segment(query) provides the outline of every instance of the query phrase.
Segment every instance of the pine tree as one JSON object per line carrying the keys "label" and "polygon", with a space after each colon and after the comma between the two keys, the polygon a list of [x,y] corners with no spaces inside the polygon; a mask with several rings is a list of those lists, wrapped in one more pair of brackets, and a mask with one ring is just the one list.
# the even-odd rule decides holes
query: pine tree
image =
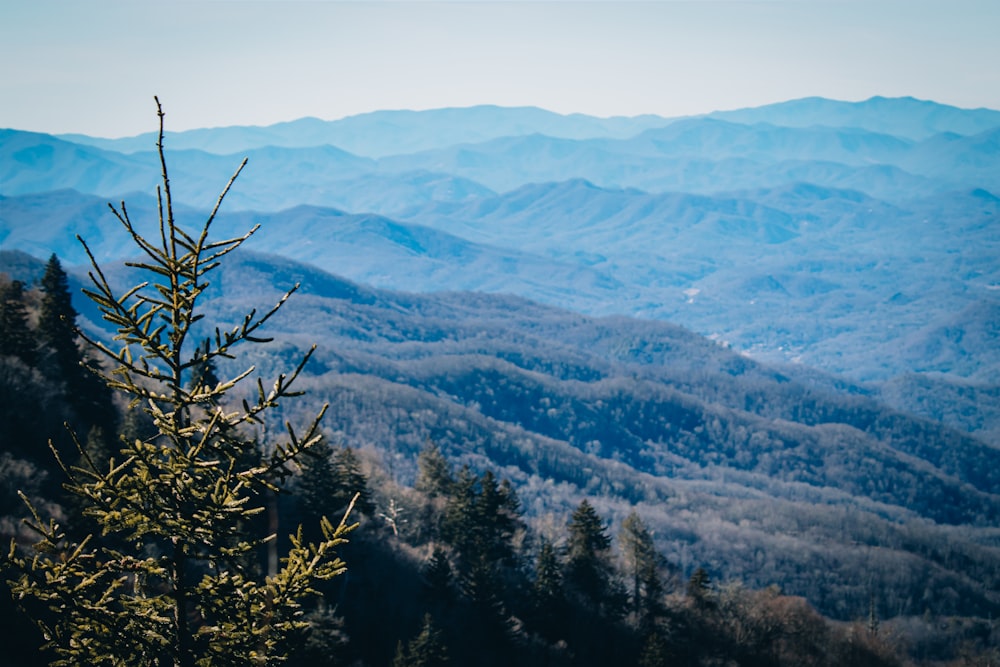
{"label": "pine tree", "polygon": [[36,348],[35,337],[30,328],[27,311],[24,301],[24,287],[22,282],[15,280],[0,289],[0,355],[7,355],[19,358],[29,367],[34,365],[36,360]]}
{"label": "pine tree", "polygon": [[610,560],[610,552],[611,540],[607,533],[603,522],[589,502],[585,498],[573,513],[568,524],[568,531],[566,581],[588,601],[612,615],[617,615],[621,607],[621,592],[614,578],[614,569]]}
{"label": "pine tree", "polygon": [[534,624],[545,637],[551,640],[557,639],[562,628],[566,611],[566,600],[563,586],[561,566],[558,560],[554,546],[549,540],[543,540],[540,547],[535,569],[535,578],[532,588],[532,607]]}
{"label": "pine tree", "polygon": [[344,506],[339,496],[333,493],[334,468],[332,459],[333,449],[325,438],[321,438],[316,444],[303,454],[299,461],[300,471],[297,482],[297,498],[304,521],[310,527],[305,529],[307,536],[311,536],[322,517],[332,517]]}
{"label": "pine tree", "polygon": [[458,553],[462,561],[471,560],[475,553],[478,539],[477,530],[476,498],[477,494],[477,478],[468,467],[464,466],[457,475],[446,503],[441,528],[442,536]]}
{"label": "pine tree", "polygon": [[56,255],[52,253],[40,284],[43,292],[38,325],[38,335],[51,377],[63,382],[66,401],[74,413],[73,426],[83,434],[93,427],[99,427],[106,433],[114,433],[117,429],[118,417],[107,385],[100,378],[101,371],[80,350],[80,332],[76,325],[77,312],[73,306],[67,275]]}
{"label": "pine tree", "polygon": [[393,661],[393,667],[444,667],[449,661],[447,649],[440,632],[434,626],[431,615],[425,615],[421,632],[409,642],[405,648],[400,641],[397,647],[396,655]]}
{"label": "pine tree", "polygon": [[708,573],[703,567],[699,567],[694,572],[687,583],[686,592],[687,597],[695,606],[702,607],[706,606],[710,604],[711,584],[711,579]]}
{"label": "pine tree", "polygon": [[420,452],[417,459],[418,471],[415,488],[431,497],[442,496],[446,497],[451,494],[454,481],[449,463],[435,443],[431,442]]}
{"label": "pine tree", "polygon": [[353,500],[355,509],[368,516],[372,516],[375,509],[368,483],[367,476],[362,472],[360,462],[352,447],[343,447],[333,452],[333,475],[332,479],[336,497],[340,504],[338,509],[342,509]]}
{"label": "pine tree", "polygon": [[623,522],[619,537],[619,544],[625,563],[626,574],[630,576],[632,587],[631,595],[632,601],[632,610],[636,624],[645,628],[661,610],[660,598],[663,592],[663,587],[658,572],[659,556],[654,547],[652,535],[634,509]]}
{"label": "pine tree", "polygon": [[73,306],[67,275],[63,269],[57,256],[53,253],[48,260],[41,284],[43,294],[38,325],[38,335],[41,343],[51,357],[56,371],[67,383],[67,389],[70,396],[81,388],[79,384],[81,355],[78,345],[78,337],[76,329],[77,312]]}
{"label": "pine tree", "polygon": [[660,629],[655,627],[651,627],[644,638],[639,657],[638,667],[666,667],[670,662],[669,658],[670,656],[669,646]]}
{"label": "pine tree", "polygon": [[[303,600],[313,594],[316,582],[340,575],[346,566],[334,553],[352,527],[323,520],[321,540],[307,544],[299,528],[279,569],[264,576],[257,565],[262,548],[275,537],[254,535],[245,529],[264,509],[266,494],[274,492],[289,464],[320,441],[319,426],[323,410],[300,435],[289,424],[287,441],[274,444],[271,454],[252,466],[256,441],[247,435],[248,426],[262,422],[269,410],[298,393],[292,389],[310,354],[288,375],[279,376],[269,391],[258,379],[256,400],[230,406],[226,394],[253,371],[248,370],[211,388],[189,386],[186,380],[194,365],[223,356],[232,357],[237,347],[262,341],[257,330],[278,311],[293,289],[263,316],[252,311],[232,330],[216,331],[209,351],[198,356],[190,349],[193,325],[204,317],[198,302],[207,284],[206,275],[253,234],[221,241],[208,240],[212,220],[239,171],[232,177],[202,229],[192,235],[175,224],[163,145],[163,114],[157,99],[160,130],[158,147],[162,170],[159,236],[150,240],[137,233],[124,204],[112,210],[145,257],[132,265],[146,272],[150,280],[120,295],[111,287],[93,256],[92,287],[87,293],[118,331],[119,351],[93,339],[87,341],[116,365],[105,381],[154,418],[156,436],[123,443],[120,454],[104,467],[86,457],[84,466],[63,467],[71,479],[67,487],[86,501],[88,514],[119,547],[101,546],[90,536],[73,543],[54,520],[44,521],[34,507],[29,525],[40,536],[33,552],[22,552],[14,541],[2,566],[15,576],[10,585],[15,597],[42,628],[58,665],[277,665],[307,624],[301,618]],[[63,292],[50,286],[47,295]]]}
{"label": "pine tree", "polygon": [[428,598],[431,603],[447,606],[451,602],[453,575],[452,569],[445,551],[440,547],[435,547],[429,560],[424,569],[424,580]]}

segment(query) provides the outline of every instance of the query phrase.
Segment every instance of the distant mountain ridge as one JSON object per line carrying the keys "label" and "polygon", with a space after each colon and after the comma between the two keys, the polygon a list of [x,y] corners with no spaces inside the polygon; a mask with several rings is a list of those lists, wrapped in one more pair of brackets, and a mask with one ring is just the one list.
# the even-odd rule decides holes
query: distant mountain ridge
{"label": "distant mountain ridge", "polygon": [[938,134],[951,133],[962,135],[974,135],[1000,126],[1000,111],[991,109],[965,109],[910,97],[889,98],[881,96],[875,96],[864,101],[852,102],[833,100],[820,97],[810,97],[753,108],[716,112],[708,115],[734,122],[750,124],[764,122],[790,127],[826,126],[835,127],[851,127],[918,140],[926,139]]}
{"label": "distant mountain ridge", "polygon": [[[310,117],[264,126],[236,126],[166,133],[167,142],[176,150],[195,149],[223,155],[265,147],[305,147],[329,144],[362,156],[375,158],[439,148],[458,143],[478,143],[505,136],[539,134],[566,139],[624,138],[687,118],[710,117],[745,124],[768,123],[789,127],[851,127],[918,140],[942,133],[970,135],[1000,126],[1000,111],[988,109],[964,109],[909,97],[889,98],[877,96],[858,103],[811,97],[752,108],[710,112],[701,116],[677,118],[648,115],[603,118],[581,114],[558,114],[535,107],[501,107],[490,105],[420,111],[382,110],[331,120]],[[107,139],[67,133],[58,138],[124,153],[149,151],[155,148],[156,134],[148,133],[134,137]],[[883,119],[887,109],[893,118]]]}
{"label": "distant mountain ridge", "polygon": [[[455,289],[508,292],[597,315],[614,313],[672,320],[763,359],[813,365],[863,381],[913,373],[937,373],[988,386],[1000,382],[994,316],[1000,282],[995,224],[1000,190],[1000,111],[962,109],[909,98],[874,98],[858,103],[809,98],[774,105],[681,119],[566,116],[529,108],[482,107],[414,112],[377,112],[330,123],[311,119],[264,128],[218,128],[166,136],[174,199],[190,215],[203,215],[243,155],[211,153],[243,146],[251,161],[227,199],[220,225],[262,221],[273,250],[379,287],[429,291]],[[102,243],[111,220],[100,201],[125,199],[146,217],[160,166],[146,136],[130,154],[12,130],[0,132],[0,248],[25,250],[40,256],[58,250],[74,263],[82,260],[72,234],[82,230],[109,258],[119,249]],[[98,198],[77,198],[70,189]]]}
{"label": "distant mountain ridge", "polygon": [[[627,137],[646,129],[669,123],[668,119],[652,115],[602,118],[580,114],[559,114],[534,107],[504,107],[483,105],[474,107],[435,109],[424,111],[395,110],[377,111],[328,121],[310,117],[262,127],[229,127],[167,133],[166,139],[175,150],[194,149],[222,155],[246,151],[267,146],[293,148],[333,145],[361,156],[373,158],[440,148],[457,143],[477,143],[504,136],[518,136],[538,133],[571,139],[603,137]],[[148,151],[155,147],[156,134],[149,133],[135,137],[118,139],[103,139],[78,135],[61,135],[63,139],[125,153]]]}

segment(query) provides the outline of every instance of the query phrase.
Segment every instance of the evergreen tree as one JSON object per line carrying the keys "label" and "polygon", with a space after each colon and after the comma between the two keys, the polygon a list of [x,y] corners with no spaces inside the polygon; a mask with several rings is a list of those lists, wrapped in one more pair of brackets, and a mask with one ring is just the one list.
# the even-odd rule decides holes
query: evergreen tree
{"label": "evergreen tree", "polygon": [[258,382],[258,399],[223,409],[227,393],[251,373],[250,369],[210,389],[193,392],[185,381],[190,370],[206,357],[232,356],[235,347],[260,341],[258,329],[279,310],[290,292],[262,316],[251,311],[238,327],[217,333],[207,354],[199,356],[187,351],[193,324],[202,318],[198,302],[207,284],[206,275],[253,233],[222,241],[209,241],[209,228],[237,170],[202,229],[192,235],[175,224],[163,145],[163,115],[157,103],[161,126],[158,146],[162,169],[159,235],[151,241],[137,232],[123,204],[113,212],[146,257],[134,265],[148,274],[150,280],[121,295],[112,289],[92,255],[94,288],[87,292],[118,331],[119,351],[93,339],[88,341],[117,365],[104,379],[151,415],[158,431],[154,438],[125,442],[115,464],[104,467],[95,462],[64,469],[71,479],[68,487],[88,504],[86,512],[119,547],[101,546],[90,536],[74,543],[54,520],[44,521],[34,507],[29,525],[40,536],[32,554],[13,544],[3,563],[14,596],[41,627],[59,665],[271,665],[282,661],[291,643],[307,626],[301,618],[302,600],[314,593],[316,582],[342,574],[346,565],[333,554],[351,528],[343,521],[336,527],[324,520],[322,539],[308,544],[297,531],[281,567],[265,577],[256,564],[261,551],[275,536],[255,536],[244,529],[260,512],[290,463],[319,442],[320,415],[299,435],[289,426],[287,439],[256,465],[247,465],[257,441],[243,435],[248,425],[260,423],[272,408],[297,393],[292,389],[309,353],[289,376],[280,375],[269,392]]}
{"label": "evergreen tree", "polygon": [[346,633],[344,619],[326,604],[323,598],[319,598],[316,607],[304,616],[304,621],[308,624],[302,648],[294,654],[291,664],[296,667],[332,667],[344,663],[341,656],[349,645],[349,639]]}
{"label": "evergreen tree", "polygon": [[369,516],[373,516],[375,508],[368,485],[367,476],[362,472],[360,462],[353,449],[349,447],[344,447],[335,451],[333,455],[333,483],[336,499],[340,504],[338,509],[342,510],[353,500],[355,509]]}
{"label": "evergreen tree", "polygon": [[417,459],[418,471],[415,488],[430,497],[440,496],[445,497],[450,495],[454,481],[449,463],[435,443],[429,442],[427,446],[420,452]]}
{"label": "evergreen tree", "polygon": [[566,601],[563,586],[561,567],[553,544],[548,540],[543,540],[538,555],[535,570],[535,578],[532,588],[533,625],[549,640],[559,639],[566,611]]}
{"label": "evergreen tree", "polygon": [[689,600],[697,606],[705,606],[710,603],[711,583],[711,579],[708,573],[703,567],[699,567],[693,573],[688,582],[686,589],[686,594]]}
{"label": "evergreen tree", "polygon": [[303,454],[299,461],[300,472],[297,482],[297,498],[304,522],[311,528],[306,528],[306,535],[310,536],[317,526],[322,517],[333,517],[343,506],[340,496],[334,493],[334,468],[332,459],[333,449],[325,438],[321,438],[316,444]]}
{"label": "evergreen tree", "polygon": [[396,655],[393,661],[393,667],[443,667],[449,663],[448,652],[440,632],[434,626],[431,616],[427,614],[424,618],[422,629],[418,635],[411,640],[405,648],[400,641],[397,647]]}
{"label": "evergreen tree", "polygon": [[607,533],[603,522],[589,502],[585,498],[573,513],[568,525],[566,580],[575,590],[591,603],[613,616],[619,615],[623,603],[622,592],[615,578],[614,568],[610,559],[611,540]]}
{"label": "evergreen tree", "polygon": [[424,570],[424,579],[429,599],[433,603],[440,603],[446,605],[451,601],[452,593],[453,572],[445,551],[440,547],[435,547],[429,560]]}
{"label": "evergreen tree", "polygon": [[80,333],[76,325],[77,311],[73,307],[68,278],[56,255],[52,254],[47,264],[41,283],[43,293],[38,324],[38,337],[47,360],[47,370],[51,377],[63,383],[66,401],[74,414],[73,424],[77,431],[85,433],[95,426],[100,428],[106,433],[115,433],[118,420],[108,387],[100,377],[101,372],[82,352],[79,345]]}
{"label": "evergreen tree", "polygon": [[478,517],[476,512],[477,478],[466,465],[462,467],[451,487],[451,493],[446,502],[441,528],[442,536],[458,553],[462,560],[470,560],[475,552],[478,538],[476,525]]}
{"label": "evergreen tree", "polygon": [[76,325],[77,312],[73,306],[67,275],[63,269],[56,254],[52,254],[48,260],[41,284],[43,294],[38,325],[39,340],[50,356],[57,372],[67,383],[67,391],[70,396],[81,389],[79,380],[82,376],[79,366],[82,359],[78,344]]}
{"label": "evergreen tree", "polygon": [[15,280],[0,289],[0,355],[7,355],[19,358],[29,367],[34,365],[36,360],[36,346],[35,337],[30,328],[27,311],[24,301],[24,287],[22,282]]}
{"label": "evergreen tree", "polygon": [[663,593],[663,586],[658,574],[659,557],[654,547],[652,535],[634,509],[623,522],[619,538],[619,544],[625,563],[626,574],[630,577],[632,586],[631,594],[632,610],[636,624],[643,627],[650,623],[661,610],[660,598]]}
{"label": "evergreen tree", "polygon": [[350,503],[354,502],[354,509],[371,516],[375,511],[366,477],[361,471],[358,459],[350,448],[333,449],[324,438],[301,457],[297,493],[300,506],[306,521],[317,523],[323,517],[332,517],[341,513]]}
{"label": "evergreen tree", "polygon": [[653,626],[647,633],[644,638],[639,657],[638,667],[666,667],[670,662],[670,657],[669,646],[660,629]]}

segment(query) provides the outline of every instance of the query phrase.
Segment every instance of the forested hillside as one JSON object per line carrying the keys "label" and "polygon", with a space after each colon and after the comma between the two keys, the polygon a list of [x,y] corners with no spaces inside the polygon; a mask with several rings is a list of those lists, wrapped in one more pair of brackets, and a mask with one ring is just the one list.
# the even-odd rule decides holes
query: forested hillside
{"label": "forested hillside", "polygon": [[[210,292],[210,309],[222,324],[249,304],[275,300],[284,286],[303,284],[269,332],[278,339],[253,361],[264,377],[284,366],[313,340],[321,341],[305,380],[308,395],[284,414],[293,421],[329,401],[326,426],[328,441],[361,454],[368,474],[378,476],[369,515],[430,548],[419,499],[409,490],[419,479],[418,455],[432,442],[454,465],[509,479],[517,494],[520,519],[534,537],[520,544],[528,558],[543,537],[562,548],[566,518],[583,500],[590,502],[614,536],[630,512],[636,511],[663,560],[662,576],[678,589],[699,569],[720,585],[739,582],[753,590],[777,584],[785,594],[802,597],[824,615],[846,622],[873,616],[904,628],[911,648],[941,653],[957,638],[912,618],[988,618],[998,610],[998,535],[992,523],[1000,511],[999,451],[962,433],[885,407],[864,387],[820,375],[774,370],[674,325],[623,318],[590,318],[515,298],[459,293],[428,296],[374,290],[281,258],[244,252],[231,260]],[[22,271],[31,266],[23,257],[4,255],[15,261],[4,268]],[[114,280],[124,281],[129,272],[113,270]]]}
{"label": "forested hillside", "polygon": [[[330,537],[319,517],[341,516],[355,493],[358,527],[337,551],[348,566],[301,609],[308,628],[285,625],[291,664],[413,665],[444,664],[523,665],[955,665],[999,660],[995,618],[1000,610],[1000,411],[996,250],[998,116],[902,99],[851,104],[814,100],[690,119],[599,119],[495,108],[375,115],[336,125],[312,120],[268,128],[231,128],[175,137],[182,146],[166,201],[171,228],[209,217],[217,176],[234,166],[229,150],[247,150],[251,159],[224,211],[212,215],[212,237],[237,239],[259,223],[246,248],[220,257],[205,291],[186,275],[149,297],[82,299],[90,259],[119,294],[148,277],[136,273],[137,237],[166,240],[149,184],[165,175],[145,139],[107,141],[0,130],[0,533],[15,540],[5,563],[21,563],[32,536],[20,493],[78,539],[106,521],[128,524],[96,475],[90,511],[65,489],[65,466],[118,470],[171,427],[190,439],[193,425],[158,412],[163,397],[142,383],[130,386],[144,401],[114,398],[84,368],[130,364],[152,386],[163,379],[125,353],[96,361],[78,335],[109,342],[127,307],[200,302],[191,330],[175,341],[178,318],[143,319],[131,335],[147,339],[154,362],[173,363],[175,392],[202,406],[222,443],[231,437],[248,451],[194,464],[221,473],[211,501],[234,529],[218,559],[237,559],[247,587],[277,568],[278,555]],[[259,462],[299,446],[294,425],[319,415],[322,438],[280,464],[281,493],[265,478],[262,506],[233,521],[243,502],[226,496],[223,485],[246,491]],[[4,591],[1,613],[15,631],[8,659],[34,665],[41,639]],[[263,383],[287,373],[306,355],[309,360],[292,393],[272,402]],[[208,643],[224,626],[180,612],[173,622]],[[185,514],[188,476],[160,500]],[[163,346],[213,347],[183,363]],[[118,535],[96,540],[117,568]],[[232,360],[228,336],[259,342]],[[158,578],[121,571],[137,590]],[[252,418],[258,401],[275,415],[267,423]],[[184,573],[184,550],[173,549],[173,573]],[[263,312],[267,332],[246,329]],[[304,522],[306,542],[286,535]],[[249,379],[226,386],[251,363]],[[197,245],[183,234],[173,248]],[[123,235],[118,221],[138,221]]]}
{"label": "forested hillside", "polygon": [[[342,514],[350,501],[360,526],[338,554],[347,560],[349,576],[324,585],[305,611],[306,631],[287,650],[292,665],[359,664],[607,664],[705,664],[719,659],[766,660],[774,664],[841,664],[845,659],[875,665],[898,664],[897,649],[879,637],[877,623],[841,627],[823,619],[801,598],[784,596],[776,587],[760,592],[732,583],[717,585],[704,567],[690,573],[661,553],[648,522],[636,511],[613,521],[601,511],[613,512],[623,495],[649,494],[651,490],[595,488],[592,480],[571,481],[557,470],[575,461],[597,463],[601,458],[577,452],[572,444],[540,441],[554,476],[543,482],[566,492],[537,496],[523,466],[494,447],[471,441],[475,429],[429,434],[418,454],[408,456],[395,442],[351,445],[360,430],[358,403],[328,384],[330,353],[311,393],[341,407],[324,440],[299,463],[265,530]],[[39,288],[6,277],[0,288],[0,357],[5,367],[5,403],[11,404],[19,392],[27,398],[4,421],[26,423],[5,431],[2,443],[2,532],[24,546],[33,538],[28,524],[16,524],[26,511],[14,494],[17,490],[79,537],[94,529],[94,513],[59,484],[66,477],[52,454],[81,470],[98,470],[129,450],[128,442],[150,442],[163,427],[142,410],[114,405],[78,362],[99,363],[80,353],[72,326],[79,316],[71,303],[67,278],[54,255],[44,269]],[[421,329],[425,334],[442,324],[455,304],[420,303],[420,298],[373,292],[300,266],[253,255],[231,265],[222,284],[235,279],[248,287],[234,296],[258,293],[260,271],[307,278],[304,313],[317,305],[379,308],[402,312],[423,309],[426,322],[367,321],[368,339],[407,341],[393,331]],[[47,625],[55,621],[34,607],[18,610],[5,589],[0,615],[14,634],[7,647],[6,665],[38,664],[43,637],[26,622],[25,610]],[[485,311],[517,305],[538,315],[558,315],[523,302],[487,299],[460,308]],[[4,255],[4,268],[18,275],[38,275],[41,265],[21,255]],[[583,359],[556,374],[597,378],[609,369],[587,369]],[[212,365],[190,380],[195,386],[227,370]],[[249,540],[266,527],[253,521],[239,528]],[[67,440],[74,431],[88,434],[77,454]],[[59,426],[43,418],[60,409],[69,421]],[[387,363],[429,355],[382,354]],[[383,396],[381,410],[392,413],[399,399]],[[673,329],[676,338],[691,345],[697,337]],[[260,358],[264,362],[285,356],[282,349]],[[947,654],[953,636],[933,648]],[[457,453],[450,461],[436,442]],[[511,472],[514,480],[498,477],[494,470]],[[606,470],[593,470],[594,479],[609,477]],[[50,437],[56,448],[48,452],[43,439]],[[266,453],[270,438],[264,433],[260,442]],[[540,499],[550,504],[544,513],[537,510]]]}

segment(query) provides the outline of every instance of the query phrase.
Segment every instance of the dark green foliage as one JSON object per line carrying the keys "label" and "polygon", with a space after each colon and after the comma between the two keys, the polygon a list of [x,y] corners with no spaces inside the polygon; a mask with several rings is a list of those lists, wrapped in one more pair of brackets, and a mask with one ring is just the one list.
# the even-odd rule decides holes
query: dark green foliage
{"label": "dark green foliage", "polygon": [[562,566],[558,560],[554,546],[549,540],[543,538],[535,565],[534,579],[531,591],[531,619],[535,628],[549,641],[559,639],[565,624],[565,616],[568,610],[562,577]]}
{"label": "dark green foliage", "polygon": [[648,628],[662,612],[661,599],[665,591],[659,574],[660,557],[655,548],[652,536],[647,527],[634,509],[623,522],[619,536],[619,545],[625,565],[624,572],[630,583],[631,611],[635,623],[641,627]]}
{"label": "dark green foliage", "polygon": [[452,601],[453,595],[454,575],[446,554],[442,548],[435,547],[424,569],[424,580],[427,591],[427,596],[430,604],[447,606]]}
{"label": "dark green foliage", "polygon": [[344,619],[340,616],[321,599],[316,607],[303,617],[308,626],[304,631],[305,639],[301,647],[293,653],[292,658],[288,663],[294,667],[332,667],[345,663],[342,657],[350,640],[344,629]]}
{"label": "dark green foliage", "polygon": [[408,642],[405,649],[400,641],[392,667],[443,667],[449,663],[448,652],[439,630],[435,628],[430,614],[424,616],[423,625],[419,634]]}
{"label": "dark green foliage", "polygon": [[638,667],[667,667],[671,664],[669,646],[661,631],[657,628],[651,628],[643,639],[641,651],[639,656]]}
{"label": "dark green foliage", "polygon": [[339,508],[342,512],[350,502],[354,501],[354,508],[364,514],[370,516],[374,515],[375,507],[372,500],[367,478],[361,469],[361,464],[354,450],[349,447],[342,447],[333,452],[333,475],[331,480],[334,491],[334,501],[339,503]]}
{"label": "dark green foliage", "polygon": [[40,342],[46,349],[57,369],[67,380],[67,388],[71,395],[80,388],[79,381],[82,376],[79,371],[81,359],[76,328],[77,311],[73,307],[67,276],[56,255],[52,254],[49,259],[41,283],[43,294],[38,325],[38,333]]}
{"label": "dark green foliage", "polygon": [[0,356],[15,356],[28,366],[34,365],[37,354],[35,337],[30,330],[27,311],[24,301],[24,286],[20,281],[15,280],[0,288]]}
{"label": "dark green foliage", "polygon": [[706,570],[702,567],[698,567],[691,576],[687,584],[686,593],[688,598],[693,604],[701,606],[709,604],[711,601],[710,597],[711,593],[711,579]]}
{"label": "dark green foliage", "polygon": [[446,541],[453,546],[459,557],[460,570],[464,575],[473,567],[478,567],[485,563],[494,564],[509,563],[514,555],[511,541],[520,526],[519,503],[515,492],[508,482],[498,483],[494,474],[489,470],[479,478],[467,467],[463,467],[458,474],[446,503],[441,526],[441,534]]}
{"label": "dark green foliage", "polygon": [[[73,305],[67,276],[57,256],[53,254],[48,261],[41,283],[43,293],[38,322],[38,336],[41,347],[42,368],[54,378],[60,378],[63,382],[66,401],[74,412],[73,426],[77,432],[85,434],[93,427],[100,427],[106,434],[117,431],[117,413],[112,405],[111,394],[107,385],[100,377],[101,370],[80,350],[80,336],[76,324],[77,312]],[[68,449],[65,444],[61,449]]]}
{"label": "dark green foliage", "polygon": [[309,522],[314,524],[323,517],[335,517],[335,512],[342,507],[341,500],[334,484],[334,469],[332,459],[333,449],[324,437],[312,447],[299,461],[300,473],[298,477],[296,497],[300,506],[303,517]]}
{"label": "dark green foliage", "polygon": [[610,559],[611,539],[607,533],[604,523],[590,503],[585,498],[573,513],[568,523],[567,556],[565,581],[573,590],[589,602],[615,616],[623,610],[623,594]]}
{"label": "dark green foliage", "polygon": [[355,509],[369,516],[373,516],[374,508],[366,477],[360,469],[360,462],[351,448],[333,448],[323,439],[302,456],[297,484],[297,495],[304,517],[317,525],[322,517],[333,517],[342,513],[353,500]]}
{"label": "dark green foliage", "polygon": [[428,443],[426,447],[421,451],[417,458],[418,470],[415,487],[419,491],[431,497],[450,495],[454,482],[450,465],[436,444]]}

